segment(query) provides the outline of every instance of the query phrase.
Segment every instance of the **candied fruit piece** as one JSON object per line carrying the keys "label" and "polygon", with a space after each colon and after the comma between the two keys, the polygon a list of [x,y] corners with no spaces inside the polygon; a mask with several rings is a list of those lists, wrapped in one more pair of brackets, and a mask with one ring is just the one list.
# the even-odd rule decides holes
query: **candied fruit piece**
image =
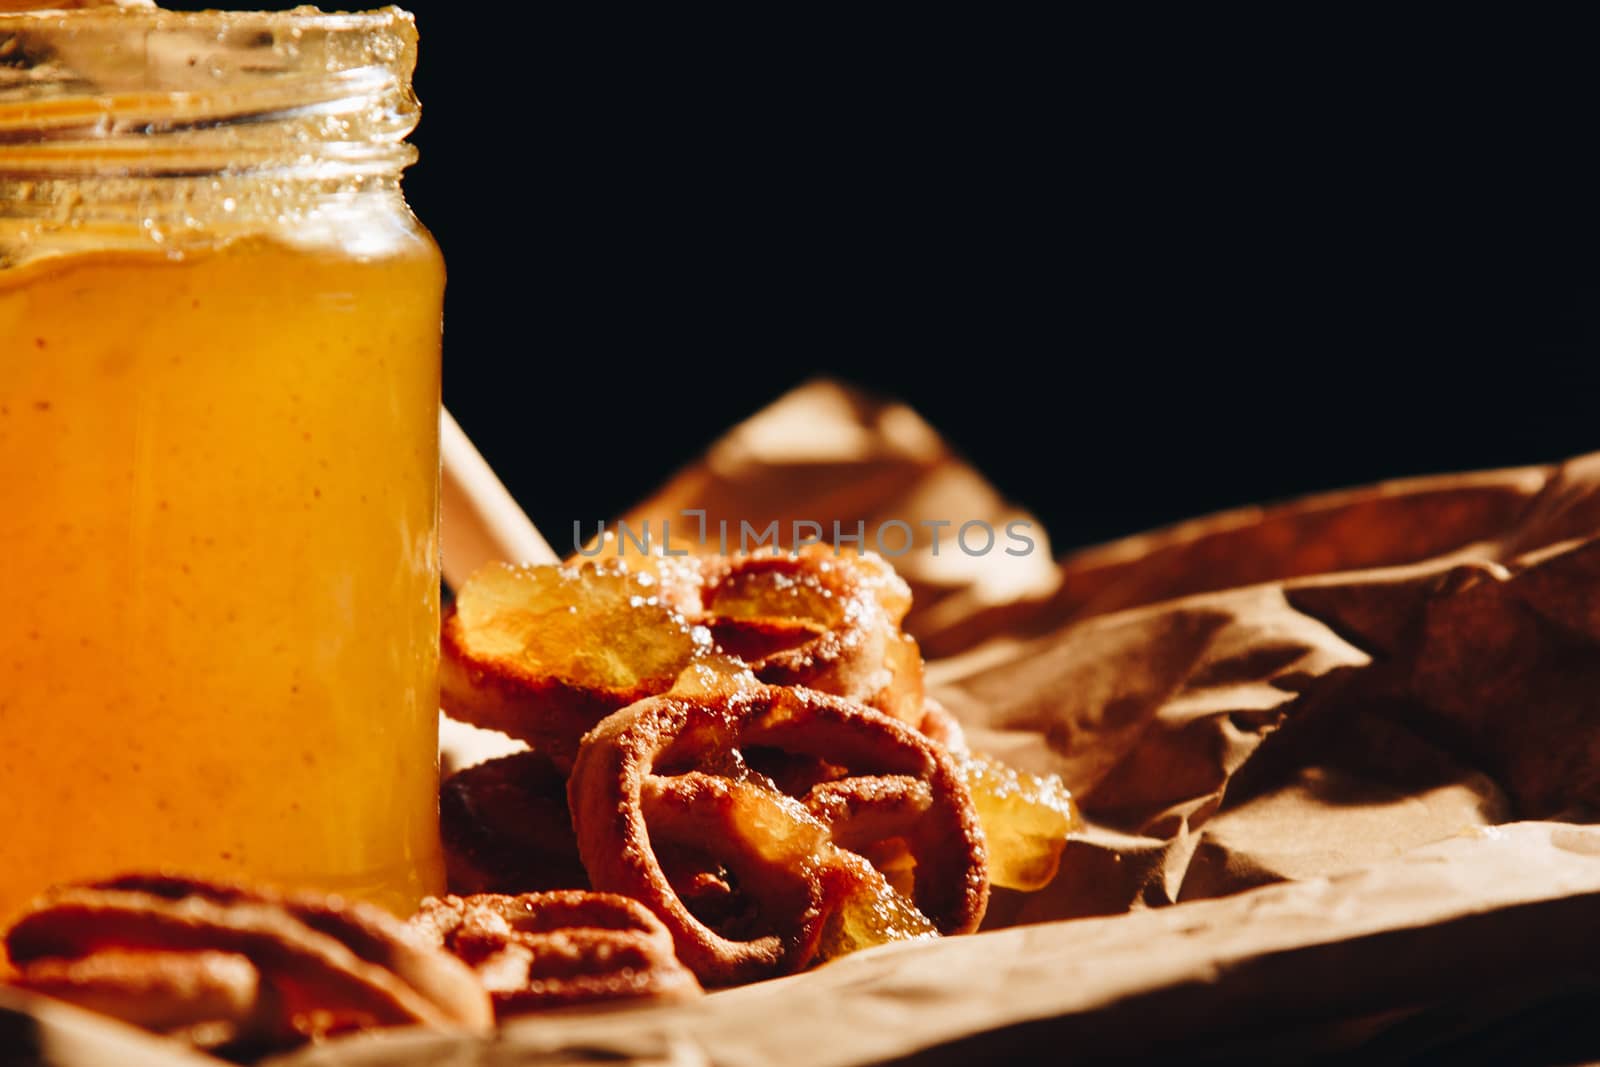
{"label": "candied fruit piece", "polygon": [[1042,777],[1018,771],[986,756],[967,755],[956,757],[985,831],[989,860],[989,874],[991,885],[1025,891],[1040,890],[1055,877],[1068,835],[1080,827],[1079,815],[1069,793],[1057,775]]}
{"label": "candied fruit piece", "polygon": [[735,571],[716,585],[708,599],[707,610],[716,615],[740,619],[761,618],[793,619],[817,623],[824,629],[831,628],[843,621],[846,604],[824,580],[828,570],[841,564],[825,561],[819,565],[823,572],[761,568],[754,565]]}
{"label": "candied fruit piece", "polygon": [[724,655],[708,655],[694,661],[684,668],[672,686],[671,693],[679,696],[705,698],[725,696],[754,690],[761,685],[742,660]]}
{"label": "candied fruit piece", "polygon": [[817,960],[825,961],[856,951],[896,941],[938,937],[937,928],[907,897],[897,890],[878,872],[872,870],[871,875],[861,877],[828,921],[819,940]]}
{"label": "candied fruit piece", "polygon": [[580,685],[625,689],[651,679],[663,679],[662,689],[689,664],[710,651],[710,632],[685,618],[662,591],[662,579],[658,574],[613,563],[577,567],[548,565],[515,566],[496,563],[479,570],[457,593],[456,608],[465,641],[473,655],[508,661],[532,673],[552,676]]}
{"label": "candied fruit piece", "polygon": [[712,614],[734,619],[781,619],[816,624],[827,630],[841,625],[851,613],[863,610],[857,595],[865,592],[893,625],[898,625],[912,606],[909,587],[882,557],[813,544],[796,552],[760,551],[737,559],[709,587],[706,607]]}

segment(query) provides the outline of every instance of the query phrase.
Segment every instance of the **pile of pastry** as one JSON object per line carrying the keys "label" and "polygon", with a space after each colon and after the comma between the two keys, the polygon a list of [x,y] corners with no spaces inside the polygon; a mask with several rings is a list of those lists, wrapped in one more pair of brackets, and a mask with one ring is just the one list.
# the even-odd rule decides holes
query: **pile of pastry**
{"label": "pile of pastry", "polygon": [[706,986],[723,986],[794,972],[841,953],[890,940],[974,932],[983,918],[991,884],[1031,891],[1051,880],[1073,820],[1070,798],[1057,780],[1020,775],[967,751],[956,722],[924,693],[922,660],[915,641],[900,628],[911,601],[907,585],[882,558],[815,545],[798,551],[681,558],[621,556],[566,566],[489,566],[460,589],[443,625],[442,703],[449,715],[525,742],[529,749],[455,773],[441,787],[441,824],[452,890],[463,895],[589,888],[642,902],[669,930],[678,957]]}
{"label": "pile of pastry", "polygon": [[906,585],[881,558],[814,547],[722,557],[618,557],[552,566],[489,566],[463,585],[443,622],[442,703],[450,716],[522,741],[527,749],[456,772],[441,784],[441,826],[452,896],[427,900],[408,924],[354,903],[163,877],[137,877],[59,890],[40,901],[6,937],[24,985],[208,1046],[276,1046],[358,1028],[414,1023],[480,1026],[532,1011],[619,998],[674,998],[801,970],[846,952],[892,941],[977,931],[993,885],[1028,892],[1052,880],[1075,815],[1060,781],[1019,774],[967,750],[955,721],[924,694],[922,657],[900,625],[911,603]]}

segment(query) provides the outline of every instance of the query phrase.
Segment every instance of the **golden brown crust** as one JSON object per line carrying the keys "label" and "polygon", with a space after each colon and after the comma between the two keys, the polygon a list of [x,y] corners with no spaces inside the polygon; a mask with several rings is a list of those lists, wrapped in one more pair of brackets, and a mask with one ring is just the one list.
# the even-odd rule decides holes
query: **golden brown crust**
{"label": "golden brown crust", "polygon": [[876,558],[843,553],[829,546],[811,545],[794,552],[767,549],[706,563],[703,614],[724,650],[745,660],[759,679],[775,685],[802,686],[865,703],[904,721],[915,721],[922,696],[922,663],[914,641],[898,629],[909,602],[909,591],[889,566]]}
{"label": "golden brown crust", "polygon": [[[607,615],[609,627],[637,624],[635,633],[597,631],[590,639],[606,643],[636,671],[633,685],[605,685],[573,663],[546,669],[535,660],[503,650],[486,654],[455,608],[446,609],[441,624],[440,704],[452,718],[518,738],[566,770],[583,735],[615,710],[671,689],[676,673],[651,673],[633,658],[656,625],[692,626],[707,642],[694,656],[722,652],[748,662],[757,677],[772,684],[800,685],[859,701],[915,726],[922,717],[923,665],[916,642],[898,628],[910,601],[906,586],[887,564],[875,557],[840,553],[815,544],[795,553],[766,550],[734,557],[707,557],[690,566],[672,566],[648,557],[633,565],[633,570],[649,571],[648,563],[664,568],[652,586],[661,596],[638,611]],[[583,612],[585,595],[611,613],[619,611],[616,584],[627,567],[586,565],[523,569],[516,573],[545,580],[556,592],[535,581],[527,589],[543,589],[552,599],[529,605],[529,616],[570,599],[572,610]],[[516,617],[518,608],[502,603],[503,612]],[[485,627],[505,618],[492,614]]]}
{"label": "golden brown crust", "polygon": [[[741,692],[692,698],[676,694],[644,700],[608,718],[583,741],[568,787],[580,852],[595,887],[632,896],[653,909],[672,932],[680,958],[707,984],[730,984],[797,970],[810,963],[832,911],[844,897],[838,884],[842,871],[858,869],[839,855],[842,848],[871,850],[887,837],[901,843],[915,865],[912,893],[917,906],[943,934],[975,931],[987,901],[986,853],[975,810],[961,776],[942,749],[902,723],[850,701],[804,689],[761,686]],[[693,910],[680,887],[707,882],[669,870],[662,858],[677,849],[695,857],[722,880],[736,886],[743,903],[712,926]],[[810,784],[803,797],[790,797],[748,766],[743,747],[823,760],[841,776]]]}
{"label": "golden brown crust", "polygon": [[674,954],[671,936],[657,918],[636,901],[610,894],[572,890],[512,896],[495,893],[427,899],[411,922],[427,938],[473,967],[492,997],[499,1017],[601,1001],[642,998],[675,999],[700,995],[700,985]]}
{"label": "golden brown crust", "polygon": [[230,1037],[250,1028],[260,999],[259,974],[247,958],[236,953],[135,951],[108,948],[77,959],[46,958],[30,963],[14,984],[159,1033],[180,1030],[202,1023],[223,1024]]}
{"label": "golden brown crust", "polygon": [[258,886],[252,887],[166,875],[137,874],[98,883],[98,888],[143,891],[176,901],[203,899],[226,905],[257,903],[284,909],[312,931],[337,941],[362,961],[394,974],[444,1013],[446,1020],[472,1025],[483,1023],[481,995],[469,975],[450,965],[414,936],[407,924],[375,906],[330,895],[302,892],[285,892]]}
{"label": "golden brown crust", "polygon": [[[76,975],[104,994],[113,976],[123,974],[121,1004],[137,1016],[141,988],[175,987],[185,979],[170,963],[173,955],[207,956],[222,952],[247,960],[259,977],[259,993],[248,1021],[249,1037],[278,1043],[363,1027],[414,1023],[481,1028],[493,1021],[490,1008],[474,977],[455,960],[426,946],[401,922],[377,908],[355,902],[162,875],[129,875],[96,885],[61,887],[39,898],[7,933],[6,945],[25,982],[35,972],[57,984]],[[138,978],[129,956],[143,957],[144,978]],[[199,1011],[212,1002],[198,995],[188,1001]],[[186,1021],[198,1024],[213,1021],[203,1017]],[[101,1000],[114,1007],[115,997]]]}

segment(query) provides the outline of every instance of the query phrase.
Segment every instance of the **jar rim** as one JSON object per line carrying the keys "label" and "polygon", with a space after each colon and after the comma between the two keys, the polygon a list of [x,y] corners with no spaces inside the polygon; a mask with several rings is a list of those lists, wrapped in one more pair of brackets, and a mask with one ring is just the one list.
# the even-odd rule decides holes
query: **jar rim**
{"label": "jar rim", "polygon": [[71,229],[181,235],[309,226],[318,218],[368,211],[398,195],[401,172],[417,158],[407,139],[421,114],[410,80],[417,57],[414,16],[395,6],[367,12],[328,13],[307,6],[279,12],[178,12],[142,7],[11,13],[0,19],[0,50],[10,44],[10,62],[0,67],[0,253],[45,233]]}
{"label": "jar rim", "polygon": [[224,28],[260,26],[309,28],[332,31],[381,29],[387,24],[416,22],[411,12],[394,5],[364,11],[328,12],[310,5],[275,11],[216,10],[182,11],[150,6],[107,6],[72,9],[40,9],[25,11],[0,11],[0,30],[31,22],[60,25],[66,19],[72,26],[87,27],[97,22],[124,27],[137,22],[148,22],[153,29],[194,30],[213,26]]}
{"label": "jar rim", "polygon": [[0,70],[0,176],[80,172],[97,157],[119,174],[148,173],[188,174],[243,169],[266,171],[375,161],[396,170],[414,158],[403,142],[416,124],[419,109],[409,81],[417,57],[414,16],[394,6],[368,12],[328,13],[306,6],[280,12],[177,12],[142,6],[9,14],[0,20],[0,47],[13,59]]}

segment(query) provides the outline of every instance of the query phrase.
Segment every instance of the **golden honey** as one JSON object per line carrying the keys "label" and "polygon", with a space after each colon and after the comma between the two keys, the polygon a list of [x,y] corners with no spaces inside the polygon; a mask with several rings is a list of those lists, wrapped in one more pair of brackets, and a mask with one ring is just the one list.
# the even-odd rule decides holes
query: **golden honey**
{"label": "golden honey", "polygon": [[[442,258],[398,195],[399,155],[387,133],[358,168],[348,145],[324,158],[274,156],[287,133],[260,119],[262,91],[290,124],[309,121],[294,100],[361,90],[346,114],[369,113],[384,131],[409,127],[410,18],[396,12],[300,26],[159,13],[149,41],[170,38],[175,70],[217,70],[226,93],[157,93],[108,62],[107,93],[80,104],[18,102],[0,90],[0,127],[50,127],[34,147],[0,148],[0,559],[8,605],[0,620],[0,920],[47,884],[151,868],[344,891],[403,911],[443,884],[437,836],[438,423]],[[71,126],[78,110],[206,107],[257,114],[225,138],[226,114],[155,150],[126,137],[101,145],[97,126]],[[56,24],[66,35],[38,55],[113,57],[128,14]],[[359,71],[335,87],[299,76],[343,65]]]}

